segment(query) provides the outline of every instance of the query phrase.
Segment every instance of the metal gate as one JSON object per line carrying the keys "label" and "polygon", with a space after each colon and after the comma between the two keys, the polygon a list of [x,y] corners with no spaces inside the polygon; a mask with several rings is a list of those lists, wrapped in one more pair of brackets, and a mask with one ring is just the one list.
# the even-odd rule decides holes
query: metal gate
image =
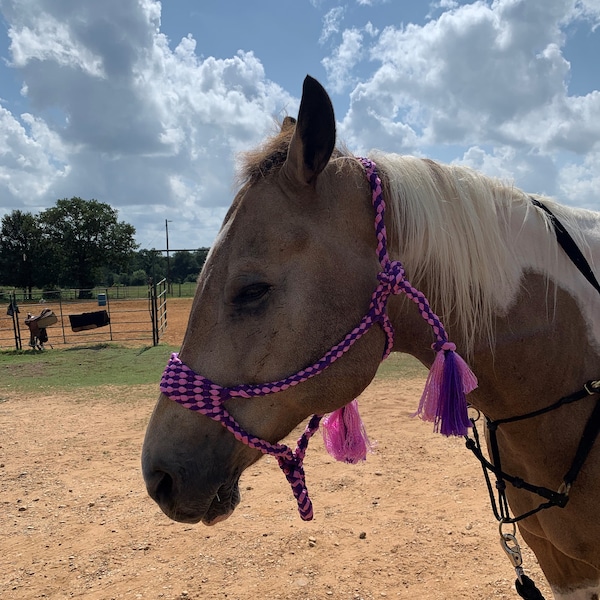
{"label": "metal gate", "polygon": [[[48,328],[49,339],[47,346],[52,348],[54,344],[76,345],[93,343],[145,341],[154,345],[158,345],[167,328],[167,289],[166,278],[156,283],[149,282],[147,289],[147,299],[115,299],[115,292],[108,288],[96,288],[87,291],[98,298],[79,300],[79,290],[64,290],[44,291],[42,298],[32,299],[24,296],[18,298],[16,293],[12,292],[0,298],[0,344],[0,349],[8,348],[23,349],[21,338],[25,332],[31,343],[29,329],[22,324],[30,310],[35,316],[44,308],[52,310],[58,319],[55,326]],[[89,323],[79,323],[83,319],[94,321]]]}
{"label": "metal gate", "polygon": [[[16,351],[22,349],[21,335],[19,317],[20,310],[17,301],[16,295],[13,291],[8,297],[9,302],[6,313],[10,318],[12,326],[12,332]],[[10,341],[10,334],[6,339]]]}
{"label": "metal gate", "polygon": [[162,336],[166,330],[167,326],[167,294],[168,290],[166,278],[158,282],[150,282],[149,287],[150,306],[153,335],[153,346],[158,345]]}

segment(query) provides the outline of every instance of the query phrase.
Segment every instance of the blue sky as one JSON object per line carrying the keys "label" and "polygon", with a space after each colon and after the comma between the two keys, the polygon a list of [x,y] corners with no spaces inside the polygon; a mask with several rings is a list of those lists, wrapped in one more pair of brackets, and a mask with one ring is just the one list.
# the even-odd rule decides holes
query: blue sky
{"label": "blue sky", "polygon": [[165,247],[165,219],[169,220],[170,248],[194,248],[211,244],[234,194],[235,155],[256,144],[273,128],[273,119],[296,114],[303,77],[308,73],[318,78],[330,92],[336,112],[339,136],[351,150],[360,155],[373,148],[465,164],[533,192],[547,193],[566,203],[600,210],[600,0],[482,0],[478,2],[393,0],[278,0],[201,2],[183,0],[0,0],[0,216],[18,208],[35,213],[53,205],[58,198],[77,196],[107,202],[119,209],[120,218],[135,225],[141,248]]}

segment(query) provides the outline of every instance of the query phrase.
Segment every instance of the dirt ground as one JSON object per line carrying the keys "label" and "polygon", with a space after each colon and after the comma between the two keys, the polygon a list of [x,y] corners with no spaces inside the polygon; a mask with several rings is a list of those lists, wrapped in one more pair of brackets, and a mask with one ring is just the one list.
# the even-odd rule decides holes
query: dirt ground
{"label": "dirt ground", "polygon": [[[357,466],[338,464],[326,454],[319,435],[312,440],[305,462],[307,481],[316,512],[313,522],[301,522],[288,486],[275,461],[267,457],[244,473],[241,481],[242,501],[230,519],[211,528],[172,523],[146,495],[140,469],[140,451],[145,428],[157,395],[157,386],[97,388],[78,396],[17,397],[2,393],[0,400],[0,598],[7,600],[82,598],[93,600],[142,599],[372,600],[386,598],[419,599],[516,599],[514,572],[502,550],[479,467],[461,440],[448,440],[432,433],[430,425],[409,417],[417,406],[422,380],[374,382],[361,397],[362,415],[376,447],[365,463]],[[180,344],[190,301],[180,301],[170,304],[167,342]],[[524,548],[524,567],[547,598],[552,597],[532,553]]]}

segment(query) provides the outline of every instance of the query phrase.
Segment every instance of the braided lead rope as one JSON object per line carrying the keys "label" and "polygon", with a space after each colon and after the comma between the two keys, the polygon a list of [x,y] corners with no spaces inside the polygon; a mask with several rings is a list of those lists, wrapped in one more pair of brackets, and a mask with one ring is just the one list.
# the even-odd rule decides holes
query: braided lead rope
{"label": "braided lead rope", "polygon": [[220,423],[239,441],[263,453],[275,456],[292,489],[293,494],[297,501],[300,515],[303,520],[311,520],[314,515],[306,486],[303,462],[309,440],[318,428],[322,415],[313,415],[300,438],[294,451],[284,444],[273,444],[245,431],[224,407],[222,403],[231,398],[249,398],[283,391],[318,375],[346,353],[375,323],[379,323],[387,337],[382,359],[387,358],[393,348],[394,331],[386,311],[389,295],[405,294],[418,305],[420,313],[433,329],[438,341],[431,347],[437,350],[453,349],[453,344],[448,343],[445,331],[438,317],[432,312],[425,296],[404,279],[404,269],[400,261],[390,261],[387,249],[387,235],[384,222],[385,208],[381,183],[374,161],[359,159],[365,168],[372,190],[372,201],[375,212],[375,229],[378,242],[377,253],[383,270],[377,276],[379,282],[372,295],[368,311],[358,325],[315,363],[286,378],[277,381],[255,385],[243,384],[229,388],[225,388],[196,373],[180,360],[177,353],[173,353],[163,374],[160,385],[161,392],[184,407],[202,414]]}
{"label": "braided lead rope", "polygon": [[450,343],[444,328],[439,318],[431,309],[429,303],[424,294],[410,284],[404,277],[404,269],[401,261],[390,261],[387,249],[387,233],[385,225],[385,202],[383,198],[383,193],[381,180],[377,173],[376,163],[367,158],[358,158],[364,167],[372,189],[372,203],[375,209],[375,224],[376,236],[378,241],[377,252],[379,260],[386,273],[391,271],[398,273],[392,293],[397,294],[403,293],[416,304],[422,317],[431,327],[438,341],[432,345],[432,349],[438,351],[442,349],[455,349],[454,344]]}

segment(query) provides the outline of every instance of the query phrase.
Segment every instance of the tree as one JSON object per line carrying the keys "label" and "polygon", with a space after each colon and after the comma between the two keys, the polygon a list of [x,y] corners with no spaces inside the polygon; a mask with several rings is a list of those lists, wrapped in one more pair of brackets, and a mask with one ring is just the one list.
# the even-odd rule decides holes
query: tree
{"label": "tree", "polygon": [[142,269],[146,272],[148,276],[157,282],[166,277],[166,258],[160,254],[157,250],[142,249],[135,253],[130,265],[131,269],[131,272]]}
{"label": "tree", "polygon": [[198,272],[201,270],[206,260],[208,254],[210,250],[210,248],[204,247],[200,247],[195,253],[196,263],[197,261],[198,267]]}
{"label": "tree", "polygon": [[52,248],[44,242],[42,229],[38,220],[33,214],[15,210],[11,213],[6,215],[2,219],[0,231],[0,283],[22,288],[31,296],[33,286],[42,287],[54,282],[58,274],[55,261],[52,255]]}
{"label": "tree", "polygon": [[40,221],[45,235],[52,245],[61,248],[63,283],[80,288],[80,297],[85,297],[85,291],[95,286],[100,269],[107,267],[114,270],[123,269],[137,246],[134,240],[135,228],[131,225],[117,220],[118,211],[107,204],[92,199],[88,201],[77,197],[58,200],[55,206],[40,213]]}
{"label": "tree", "polygon": [[129,279],[129,285],[134,286],[140,286],[148,284],[148,277],[146,271],[142,269],[134,271],[131,275]]}
{"label": "tree", "polygon": [[194,276],[198,276],[199,269],[198,264],[194,255],[187,251],[179,251],[174,253],[172,261],[171,272],[171,279],[177,283],[183,283],[189,275],[193,274]]}

